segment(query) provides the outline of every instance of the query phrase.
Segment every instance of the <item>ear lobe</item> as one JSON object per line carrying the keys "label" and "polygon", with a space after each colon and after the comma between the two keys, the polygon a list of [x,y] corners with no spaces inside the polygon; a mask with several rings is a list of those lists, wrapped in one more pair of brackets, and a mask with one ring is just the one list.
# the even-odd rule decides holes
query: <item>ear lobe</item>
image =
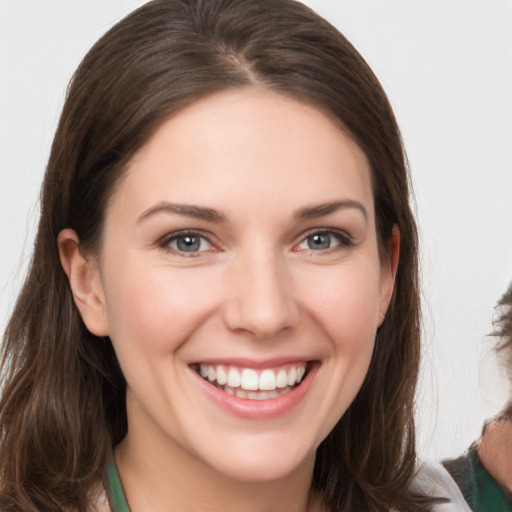
{"label": "ear lobe", "polygon": [[397,269],[399,260],[400,246],[400,232],[397,226],[393,226],[392,233],[387,254],[387,259],[382,263],[380,289],[381,293],[380,312],[382,320],[385,316],[386,312],[391,300],[393,293]]}
{"label": "ear lobe", "polygon": [[104,292],[99,271],[95,259],[87,256],[80,249],[78,235],[71,229],[65,229],[58,234],[58,244],[61,263],[68,278],[75,303],[86,326],[91,333],[100,336],[107,336],[109,333]]}

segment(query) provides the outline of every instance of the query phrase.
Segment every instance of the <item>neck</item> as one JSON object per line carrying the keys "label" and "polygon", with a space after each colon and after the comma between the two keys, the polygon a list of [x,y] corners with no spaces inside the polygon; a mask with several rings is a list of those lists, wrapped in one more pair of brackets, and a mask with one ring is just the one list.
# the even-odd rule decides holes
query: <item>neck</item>
{"label": "neck", "polygon": [[478,453],[484,467],[500,486],[510,493],[512,493],[512,422],[509,420],[494,421],[487,425],[481,439],[478,449]]}

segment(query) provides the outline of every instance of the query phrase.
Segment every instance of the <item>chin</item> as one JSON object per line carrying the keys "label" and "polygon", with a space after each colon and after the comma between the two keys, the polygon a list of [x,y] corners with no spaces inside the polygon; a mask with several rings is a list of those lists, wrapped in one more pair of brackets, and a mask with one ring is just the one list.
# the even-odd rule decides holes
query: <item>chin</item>
{"label": "chin", "polygon": [[212,454],[211,461],[208,465],[215,471],[235,481],[260,483],[282,480],[288,477],[301,472],[312,472],[315,460],[316,448],[306,451],[304,442],[295,445],[291,443],[287,446],[281,438],[272,442],[263,443],[259,440],[237,447],[230,443],[230,447],[218,454]]}

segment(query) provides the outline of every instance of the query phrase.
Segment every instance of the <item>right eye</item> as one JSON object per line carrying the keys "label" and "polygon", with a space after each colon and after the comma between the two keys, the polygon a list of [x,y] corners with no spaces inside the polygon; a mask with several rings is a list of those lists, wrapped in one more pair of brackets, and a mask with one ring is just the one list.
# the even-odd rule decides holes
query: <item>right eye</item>
{"label": "right eye", "polygon": [[192,256],[202,252],[213,250],[213,246],[209,240],[202,235],[196,232],[179,232],[171,234],[163,239],[160,245],[165,249],[171,252],[184,256]]}

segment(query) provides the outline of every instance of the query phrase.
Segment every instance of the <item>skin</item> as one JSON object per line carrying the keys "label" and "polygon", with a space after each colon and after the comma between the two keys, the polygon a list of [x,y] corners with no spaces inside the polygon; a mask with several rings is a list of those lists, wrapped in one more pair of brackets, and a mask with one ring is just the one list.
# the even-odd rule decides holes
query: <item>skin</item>
{"label": "skin", "polygon": [[[388,257],[379,260],[369,165],[362,150],[321,112],[300,102],[252,88],[220,93],[198,101],[168,119],[135,157],[108,204],[103,244],[98,255],[82,254],[77,235],[69,229],[59,234],[61,259],[86,326],[96,335],[110,336],[127,382],[128,435],[114,453],[131,512],[168,510],[169,503],[179,511],[234,511],[259,512],[279,510],[300,511],[320,510],[319,499],[309,491],[317,448],[353,401],[367,373],[377,331],[392,295],[399,248],[398,230],[394,230]],[[304,397],[290,409],[270,419],[246,418],[230,413],[210,399],[190,365],[201,361],[222,361],[242,358],[250,366],[270,361],[313,360],[316,367]],[[192,230],[204,238],[194,254],[178,250],[183,238],[171,238],[181,230]],[[218,218],[197,218],[190,208],[175,209],[168,204],[214,209]],[[329,248],[309,248],[315,234],[330,242]]]}
{"label": "skin", "polygon": [[482,463],[489,473],[503,489],[512,494],[512,460],[510,456],[512,452],[512,423],[506,419],[489,423],[486,427],[479,444],[478,451]]}

